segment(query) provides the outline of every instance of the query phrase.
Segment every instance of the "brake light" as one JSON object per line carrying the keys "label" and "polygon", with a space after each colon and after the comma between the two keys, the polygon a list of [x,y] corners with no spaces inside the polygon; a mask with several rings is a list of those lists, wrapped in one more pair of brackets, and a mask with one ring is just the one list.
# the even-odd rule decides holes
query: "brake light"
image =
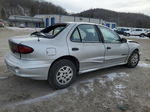
{"label": "brake light", "polygon": [[32,53],[33,51],[34,50],[30,47],[22,45],[18,45],[18,49],[19,53],[24,54]]}
{"label": "brake light", "polygon": [[17,53],[24,54],[32,53],[34,51],[33,48],[20,44],[12,43],[14,42],[9,42],[10,48],[13,53]]}

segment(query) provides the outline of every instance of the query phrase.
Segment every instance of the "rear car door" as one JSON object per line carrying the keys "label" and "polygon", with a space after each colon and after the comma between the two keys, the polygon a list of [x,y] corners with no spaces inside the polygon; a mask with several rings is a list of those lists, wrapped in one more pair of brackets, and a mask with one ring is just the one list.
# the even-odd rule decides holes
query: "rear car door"
{"label": "rear car door", "polygon": [[75,57],[79,60],[80,64],[80,71],[88,70],[91,69],[99,67],[104,63],[104,55],[105,49],[104,45],[99,37],[99,35],[95,26],[96,25],[92,25],[84,24],[76,27],[71,36],[71,41],[68,41],[69,45],[69,49],[70,55],[74,56]]}
{"label": "rear car door", "polygon": [[125,63],[128,56],[129,50],[128,44],[127,43],[123,43],[121,42],[121,38],[116,33],[111,30],[107,28],[102,26],[98,26],[98,27],[100,30],[103,36],[105,48],[106,49],[105,56],[105,64],[109,66],[120,64],[121,64]]}

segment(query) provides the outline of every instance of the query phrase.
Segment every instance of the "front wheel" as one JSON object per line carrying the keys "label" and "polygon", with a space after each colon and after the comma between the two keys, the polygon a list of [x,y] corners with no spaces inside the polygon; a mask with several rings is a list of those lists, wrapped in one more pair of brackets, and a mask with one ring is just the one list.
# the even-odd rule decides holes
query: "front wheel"
{"label": "front wheel", "polygon": [[144,37],[145,35],[144,34],[140,34],[140,37]]}
{"label": "front wheel", "polygon": [[125,35],[128,37],[131,35],[128,33]]}
{"label": "front wheel", "polygon": [[150,32],[148,35],[149,39],[150,37]]}
{"label": "front wheel", "polygon": [[140,58],[139,52],[138,51],[134,51],[131,55],[128,60],[128,61],[127,65],[126,63],[127,67],[132,68],[136,67],[138,65]]}
{"label": "front wheel", "polygon": [[52,88],[57,89],[62,89],[67,87],[71,85],[76,78],[77,70],[74,64],[75,63],[73,63],[69,60],[65,59],[61,59],[63,60],[60,60],[54,63],[51,68],[48,75],[48,81],[50,84]]}

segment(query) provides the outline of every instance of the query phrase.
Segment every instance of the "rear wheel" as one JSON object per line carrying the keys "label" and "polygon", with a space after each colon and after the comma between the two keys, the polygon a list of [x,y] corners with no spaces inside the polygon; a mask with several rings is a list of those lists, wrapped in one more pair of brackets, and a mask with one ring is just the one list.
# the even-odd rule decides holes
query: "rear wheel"
{"label": "rear wheel", "polygon": [[57,89],[61,89],[65,88],[69,86],[73,83],[76,78],[77,70],[74,64],[75,63],[73,63],[69,60],[65,59],[61,59],[63,60],[60,60],[54,63],[51,68],[49,72],[48,78],[48,82],[49,82],[52,88]]}
{"label": "rear wheel", "polygon": [[138,51],[134,51],[131,55],[128,60],[128,61],[127,65],[126,63],[127,67],[132,68],[136,67],[138,65],[140,58],[139,52]]}

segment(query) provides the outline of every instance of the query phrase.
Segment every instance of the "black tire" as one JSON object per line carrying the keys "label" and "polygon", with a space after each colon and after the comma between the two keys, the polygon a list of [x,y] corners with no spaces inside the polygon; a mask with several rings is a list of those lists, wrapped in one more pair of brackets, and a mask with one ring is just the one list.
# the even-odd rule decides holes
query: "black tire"
{"label": "black tire", "polygon": [[[134,51],[129,58],[127,64],[125,65],[129,68],[134,68],[138,65],[140,58],[139,52],[138,51]],[[134,58],[133,60],[134,56],[137,56],[137,59],[134,63]]]}
{"label": "black tire", "polygon": [[[77,69],[73,62],[69,60],[65,59],[61,59],[63,60],[59,60],[55,62],[52,66],[49,71],[48,77],[48,81],[52,88],[55,89],[61,89],[69,87],[75,80],[77,75]],[[65,78],[69,76],[65,76],[68,74],[63,72],[62,74],[64,75],[61,75],[60,74],[61,70],[63,70],[64,70],[63,67],[66,68],[64,67],[68,67],[73,73],[72,78],[69,78],[70,81],[68,83],[64,84],[59,84],[62,83],[66,82],[65,81],[63,82],[64,78],[65,80],[67,79],[68,81],[68,78]],[[61,78],[62,79],[57,78],[57,76],[58,76],[60,75]]]}
{"label": "black tire", "polygon": [[125,35],[129,37],[131,35],[128,33]]}
{"label": "black tire", "polygon": [[150,33],[148,33],[148,37],[150,38]]}
{"label": "black tire", "polygon": [[140,34],[140,37],[144,37],[146,35],[144,34]]}

